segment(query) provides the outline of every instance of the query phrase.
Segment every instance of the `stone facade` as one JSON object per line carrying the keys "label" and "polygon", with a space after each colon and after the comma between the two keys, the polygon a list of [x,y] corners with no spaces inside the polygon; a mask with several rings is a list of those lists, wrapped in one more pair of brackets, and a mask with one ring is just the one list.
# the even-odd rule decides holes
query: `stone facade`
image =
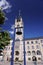
{"label": "stone facade", "polygon": [[[35,61],[39,62],[43,61],[43,37],[33,38],[25,39],[24,36],[24,28],[23,21],[21,16],[17,16],[19,17],[15,19],[15,36],[14,49],[14,61],[17,62],[18,61],[19,62],[23,62],[24,60],[24,41],[25,43],[25,57],[27,62]],[[3,52],[7,52],[6,53],[4,57],[5,60],[10,60],[11,56],[12,48],[12,44],[13,40],[11,40],[9,45],[5,47],[5,51]]]}

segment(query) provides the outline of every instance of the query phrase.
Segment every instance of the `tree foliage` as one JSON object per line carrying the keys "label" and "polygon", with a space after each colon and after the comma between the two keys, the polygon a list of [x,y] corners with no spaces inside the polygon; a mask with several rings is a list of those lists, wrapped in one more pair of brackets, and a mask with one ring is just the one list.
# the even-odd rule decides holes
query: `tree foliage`
{"label": "tree foliage", "polygon": [[10,43],[10,36],[8,31],[4,31],[3,33],[1,25],[3,25],[5,21],[4,22],[5,18],[5,15],[1,8],[0,9],[0,52],[1,52],[3,48],[4,50],[4,47]]}
{"label": "tree foliage", "polygon": [[4,32],[0,32],[0,49],[4,49],[4,47],[10,43],[10,38],[11,40],[9,33],[10,32],[5,31]]}
{"label": "tree foliage", "polygon": [[3,24],[5,19],[5,15],[1,8],[0,9],[0,24],[2,25]]}

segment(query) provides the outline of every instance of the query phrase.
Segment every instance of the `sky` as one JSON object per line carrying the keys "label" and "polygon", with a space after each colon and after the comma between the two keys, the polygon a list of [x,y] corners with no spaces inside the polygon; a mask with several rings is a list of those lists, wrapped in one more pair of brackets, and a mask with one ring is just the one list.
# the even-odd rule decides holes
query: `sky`
{"label": "sky", "polygon": [[11,38],[13,35],[13,30],[11,28],[14,24],[15,23],[15,19],[18,15],[19,14],[19,10],[21,10],[21,15],[23,19],[24,25],[24,34],[25,38],[29,38],[38,37],[42,37],[43,35],[43,0],[0,0],[0,7],[2,7],[2,9],[4,12],[6,17],[4,25],[2,26],[3,28],[3,30],[8,30],[10,33]]}

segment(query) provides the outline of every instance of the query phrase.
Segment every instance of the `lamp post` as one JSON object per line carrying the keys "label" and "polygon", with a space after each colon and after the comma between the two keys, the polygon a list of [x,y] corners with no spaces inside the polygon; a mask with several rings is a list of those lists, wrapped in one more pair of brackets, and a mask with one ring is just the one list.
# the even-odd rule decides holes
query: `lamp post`
{"label": "lamp post", "polygon": [[24,65],[26,65],[26,56],[25,45],[25,41],[23,39],[24,44],[23,42],[24,52]]}
{"label": "lamp post", "polygon": [[[24,65],[26,65],[26,52],[25,47],[25,43],[24,36],[25,38],[25,34],[24,32],[23,42],[24,54]],[[24,31],[24,28],[23,29]]]}
{"label": "lamp post", "polygon": [[[11,58],[11,65],[15,64],[13,63],[14,59],[14,45],[15,39],[14,41],[15,37],[14,35],[15,35],[14,33],[13,38],[12,47]],[[13,31],[14,32],[15,32],[14,27],[12,27]]]}

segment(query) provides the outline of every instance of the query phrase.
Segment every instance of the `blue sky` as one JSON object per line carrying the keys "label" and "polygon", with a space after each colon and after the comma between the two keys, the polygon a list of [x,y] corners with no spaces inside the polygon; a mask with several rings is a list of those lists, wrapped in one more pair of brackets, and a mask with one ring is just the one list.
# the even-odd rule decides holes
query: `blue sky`
{"label": "blue sky", "polygon": [[[11,27],[14,23],[15,21],[15,17],[19,15],[18,14],[19,10],[21,10],[21,15],[23,19],[24,25],[24,30],[25,36],[24,34],[25,38],[38,37],[43,36],[43,0],[0,0],[0,3],[1,3],[3,4],[0,4],[0,6],[1,7],[2,5],[2,8],[5,13],[7,18],[6,17],[5,23],[3,27],[4,30],[7,30],[11,32],[12,31],[13,32],[11,28]],[[11,37],[13,34],[12,32]]]}

